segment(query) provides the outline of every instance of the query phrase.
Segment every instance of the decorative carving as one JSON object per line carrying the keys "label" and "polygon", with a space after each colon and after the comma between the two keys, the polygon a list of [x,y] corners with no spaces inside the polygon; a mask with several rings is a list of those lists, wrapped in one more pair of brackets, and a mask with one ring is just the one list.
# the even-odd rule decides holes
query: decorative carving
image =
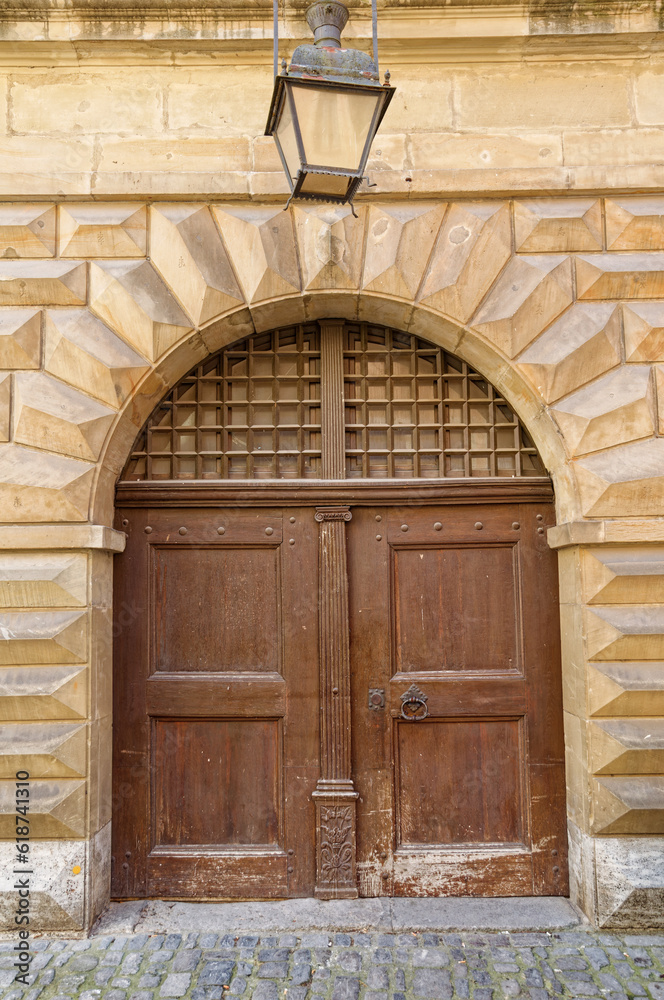
{"label": "decorative carving", "polygon": [[353,876],[353,856],[354,852],[353,833],[353,807],[346,805],[320,806],[320,873],[323,881],[331,887],[338,888],[354,883]]}
{"label": "decorative carving", "polygon": [[346,507],[330,507],[328,508],[316,508],[315,515],[315,521],[320,523],[328,521],[340,521],[349,522],[352,518],[351,511]]}
{"label": "decorative carving", "polygon": [[427,705],[428,697],[413,683],[406,692],[400,696],[402,704],[401,709],[401,716],[404,720],[411,721],[419,721],[428,717],[428,709]]}

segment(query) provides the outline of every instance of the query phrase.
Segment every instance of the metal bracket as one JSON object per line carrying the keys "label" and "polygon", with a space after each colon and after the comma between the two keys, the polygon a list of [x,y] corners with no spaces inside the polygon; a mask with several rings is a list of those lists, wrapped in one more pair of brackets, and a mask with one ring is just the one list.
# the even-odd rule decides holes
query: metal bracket
{"label": "metal bracket", "polygon": [[368,707],[370,710],[377,711],[384,709],[385,705],[385,689],[378,689],[370,688],[368,694]]}

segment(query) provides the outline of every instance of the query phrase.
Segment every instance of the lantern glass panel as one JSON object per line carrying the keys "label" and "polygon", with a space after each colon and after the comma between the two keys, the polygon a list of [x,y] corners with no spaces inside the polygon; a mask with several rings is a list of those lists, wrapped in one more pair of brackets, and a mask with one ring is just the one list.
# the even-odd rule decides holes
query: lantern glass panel
{"label": "lantern glass panel", "polygon": [[297,144],[288,90],[284,90],[282,110],[275,132],[275,137],[279,145],[291,179],[291,188],[294,183],[300,168],[300,159]]}
{"label": "lantern glass panel", "polygon": [[349,180],[346,175],[323,174],[317,173],[307,173],[300,187],[300,194],[314,194],[322,196],[328,195],[332,197],[341,197],[345,196],[348,188]]}
{"label": "lantern glass panel", "polygon": [[292,93],[303,144],[306,164],[352,172],[360,171],[362,158],[378,103],[384,98],[382,93],[375,94],[292,84]]}

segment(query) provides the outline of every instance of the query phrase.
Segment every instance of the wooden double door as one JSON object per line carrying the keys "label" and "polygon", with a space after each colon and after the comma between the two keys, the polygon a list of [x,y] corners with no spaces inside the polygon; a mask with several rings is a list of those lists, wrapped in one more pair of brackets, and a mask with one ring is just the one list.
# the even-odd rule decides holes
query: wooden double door
{"label": "wooden double door", "polygon": [[113,891],[114,897],[246,898],[379,896],[566,894],[567,890],[565,801],[555,555],[547,548],[545,528],[554,522],[549,487],[506,482],[480,490],[472,482],[448,488],[335,484],[299,488],[174,490],[126,488],[117,523],[128,535],[127,550],[118,559],[115,600]]}

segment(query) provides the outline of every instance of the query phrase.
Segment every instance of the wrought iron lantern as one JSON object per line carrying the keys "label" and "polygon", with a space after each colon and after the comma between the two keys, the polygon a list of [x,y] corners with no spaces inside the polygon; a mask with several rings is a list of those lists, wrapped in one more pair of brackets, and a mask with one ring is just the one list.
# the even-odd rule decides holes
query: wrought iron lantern
{"label": "wrought iron lantern", "polygon": [[394,92],[387,72],[384,85],[380,83],[377,65],[374,16],[374,59],[360,50],[341,47],[341,33],[348,19],[348,9],[340,0],[317,0],[306,11],[307,21],[314,35],[314,44],[299,45],[294,52],[288,70],[282,62],[282,72],[276,76],[271,106],[265,134],[274,136],[291,191],[289,202],[294,198],[337,203],[351,203],[362,181],[371,145]]}

